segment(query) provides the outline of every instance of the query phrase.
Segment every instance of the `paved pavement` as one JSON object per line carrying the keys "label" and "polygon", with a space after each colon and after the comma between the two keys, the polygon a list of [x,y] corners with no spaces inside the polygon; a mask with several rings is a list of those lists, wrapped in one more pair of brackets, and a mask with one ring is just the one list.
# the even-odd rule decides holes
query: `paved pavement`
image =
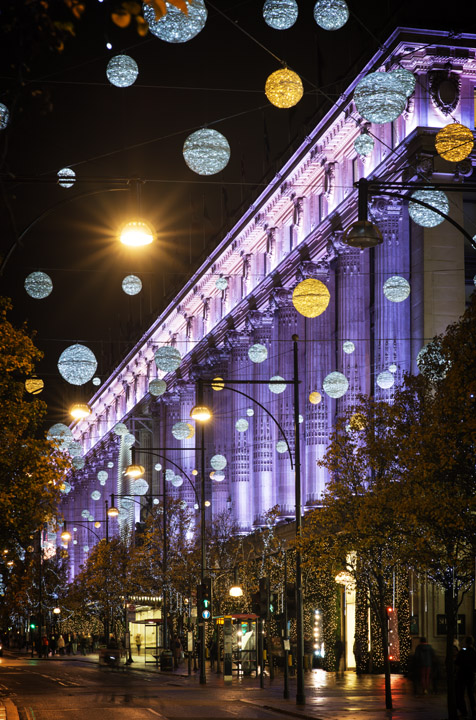
{"label": "paved pavement", "polygon": [[[283,698],[283,675],[279,673],[272,682],[267,675],[264,679],[264,688],[260,688],[259,677],[233,677],[232,686],[235,692],[239,689],[241,700],[266,711],[272,711],[281,716],[292,718],[301,717],[307,720],[390,720],[443,720],[447,717],[445,692],[425,696],[415,695],[411,682],[399,675],[392,675],[393,710],[386,710],[384,699],[384,679],[382,675],[358,676],[352,670],[338,675],[320,670],[305,673],[305,706],[296,705],[296,680],[291,676],[289,680],[289,699]],[[198,673],[192,669],[189,676],[187,662],[171,673],[163,673],[156,667],[154,656],[133,655],[133,665],[123,665],[117,671],[132,673],[156,673],[169,678],[174,677],[186,687],[195,686],[198,692],[205,692],[224,687],[223,675],[218,675],[207,666],[206,685],[199,685]],[[99,657],[96,653],[84,656],[57,656],[44,659],[43,663],[99,663]],[[0,720],[19,720],[13,703],[0,697]],[[26,653],[12,652],[11,656],[28,660],[30,656]]]}

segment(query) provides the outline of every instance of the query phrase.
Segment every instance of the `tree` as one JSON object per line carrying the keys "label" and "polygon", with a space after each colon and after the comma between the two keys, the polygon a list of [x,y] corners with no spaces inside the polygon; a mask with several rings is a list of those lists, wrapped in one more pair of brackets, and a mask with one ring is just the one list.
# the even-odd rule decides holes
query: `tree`
{"label": "tree", "polygon": [[34,373],[36,363],[41,357],[25,325],[17,330],[7,319],[7,313],[12,308],[8,300],[0,297],[0,511],[2,518],[0,533],[0,547],[4,549],[26,549],[31,543],[30,534],[55,516],[61,485],[70,466],[69,461],[52,443],[41,437],[41,422],[46,411],[46,405],[37,396],[27,396],[24,381]]}

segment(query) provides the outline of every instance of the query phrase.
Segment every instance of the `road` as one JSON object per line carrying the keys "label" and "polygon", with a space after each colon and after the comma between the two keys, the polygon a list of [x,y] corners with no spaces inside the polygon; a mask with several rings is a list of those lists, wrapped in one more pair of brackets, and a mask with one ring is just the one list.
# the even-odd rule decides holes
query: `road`
{"label": "road", "polygon": [[[100,668],[98,664],[79,657],[71,658],[39,660],[7,652],[0,660],[0,706],[3,700],[7,710],[6,720],[161,720],[233,720],[280,720],[299,717],[312,720],[388,720],[389,715],[384,709],[383,676],[357,676],[351,671],[338,675],[317,670],[306,674],[306,706],[300,707],[295,704],[295,681],[291,679],[289,700],[283,700],[283,680],[281,675],[272,683],[266,677],[264,690],[260,688],[257,678],[234,678],[231,686],[224,686],[223,677],[208,673],[206,685],[199,685],[197,674],[171,674],[135,669],[118,669]],[[447,717],[444,692],[429,696],[415,696],[408,680],[395,674],[392,678],[393,707],[392,720],[443,720]]]}

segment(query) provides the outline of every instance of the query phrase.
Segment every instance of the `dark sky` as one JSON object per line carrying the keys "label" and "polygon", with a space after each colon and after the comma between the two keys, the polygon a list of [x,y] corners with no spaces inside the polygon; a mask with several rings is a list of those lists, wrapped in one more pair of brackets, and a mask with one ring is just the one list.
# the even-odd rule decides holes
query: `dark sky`
{"label": "dark sky", "polygon": [[[363,0],[348,3],[352,15],[344,29],[329,33],[316,26],[312,13],[314,2],[299,0],[299,17],[294,27],[282,32],[267,27],[262,18],[262,0],[213,0],[203,32],[186,44],[168,44],[153,36],[139,37],[134,28],[121,30],[110,22],[110,14],[120,3],[83,0],[86,9],[61,53],[48,50],[47,34],[40,35],[24,2],[3,0],[0,12],[0,99],[11,111],[9,127],[0,133],[1,171],[0,250],[4,255],[23,232],[22,247],[15,248],[0,279],[0,293],[13,298],[15,322],[27,319],[45,356],[37,371],[47,384],[43,395],[49,406],[48,423],[68,420],[67,407],[73,399],[87,399],[95,390],[91,384],[75,389],[60,378],[55,368],[58,355],[69,345],[80,341],[93,349],[99,362],[98,375],[103,379],[140,336],[176,286],[181,285],[216,236],[237,219],[240,205],[247,205],[279,168],[283,158],[340,94],[397,24],[476,33],[476,15],[471,3],[459,4],[449,17],[427,15],[434,6],[426,0],[408,2]],[[215,177],[201,178],[186,167],[181,151],[186,135],[207,124],[225,134],[232,149],[228,167]],[[118,180],[142,177],[142,211],[159,232],[155,245],[139,252],[124,249],[115,238],[116,229],[129,212],[130,192],[110,190]],[[280,110],[270,105],[263,92],[267,75],[281,67],[276,57],[288,64],[303,80],[305,95],[294,110]],[[131,88],[115,88],[106,80],[105,69],[112,54],[127,53],[139,64],[139,78]],[[54,290],[47,299],[32,300],[22,286],[29,271],[43,269],[53,278]],[[142,294],[128,298],[120,288],[123,276],[138,273],[143,283]],[[68,165],[79,177],[75,187],[66,191],[55,183],[57,170]],[[50,2],[51,14],[65,20],[62,0]],[[97,192],[82,199],[79,194]]]}

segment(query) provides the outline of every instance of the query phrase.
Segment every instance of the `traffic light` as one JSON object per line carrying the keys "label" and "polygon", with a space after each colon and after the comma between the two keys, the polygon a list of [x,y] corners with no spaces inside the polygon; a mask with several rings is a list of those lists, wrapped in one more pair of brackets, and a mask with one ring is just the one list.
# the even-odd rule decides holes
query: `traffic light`
{"label": "traffic light", "polygon": [[295,583],[286,583],[286,592],[287,614],[288,618],[295,618],[297,613],[296,592],[296,588]]}
{"label": "traffic light", "polygon": [[273,592],[269,592],[269,603],[268,607],[270,615],[274,615],[276,613],[277,607],[277,594]]}
{"label": "traffic light", "polygon": [[210,620],[212,617],[212,599],[211,578],[204,578],[204,581],[197,588],[197,596],[199,617],[205,620]]}
{"label": "traffic light", "polygon": [[30,621],[29,626],[31,630],[35,630],[37,626],[37,620],[35,616],[30,616]]}
{"label": "traffic light", "polygon": [[265,577],[259,579],[259,614],[260,618],[264,619],[268,617],[269,611],[269,578]]}

